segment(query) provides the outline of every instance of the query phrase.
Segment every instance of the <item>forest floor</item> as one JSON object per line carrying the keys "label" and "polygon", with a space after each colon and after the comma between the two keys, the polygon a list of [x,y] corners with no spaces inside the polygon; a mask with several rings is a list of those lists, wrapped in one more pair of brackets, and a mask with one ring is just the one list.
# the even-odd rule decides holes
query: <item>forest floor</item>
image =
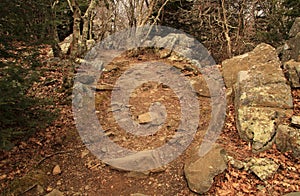
{"label": "forest floor", "polygon": [[[72,78],[74,69],[69,61],[47,61],[43,67],[45,71],[39,82],[33,86],[32,91],[36,96],[54,99],[54,104],[47,109],[54,111],[59,109],[59,117],[45,129],[38,132],[27,140],[19,142],[11,151],[2,151],[0,157],[0,192],[4,195],[43,195],[55,189],[60,191],[65,195],[121,195],[128,196],[135,193],[139,193],[147,195],[198,195],[189,190],[183,171],[184,163],[190,156],[193,149],[201,144],[201,140],[208,126],[211,111],[209,98],[199,96],[200,114],[199,127],[193,141],[183,154],[166,166],[156,171],[145,173],[122,171],[116,169],[104,163],[91,153],[85,146],[76,128],[72,110],[72,86],[65,85],[68,78]],[[299,161],[291,157],[289,153],[281,153],[276,150],[276,146],[264,152],[253,154],[248,144],[240,139],[235,126],[233,105],[229,104],[224,128],[217,142],[225,149],[228,154],[239,160],[243,160],[253,157],[266,157],[272,159],[280,166],[276,174],[264,182],[258,179],[254,174],[228,166],[226,171],[215,177],[215,181],[207,195],[282,195],[289,192],[300,191],[300,166]],[[99,121],[112,141],[126,148],[138,150],[153,148],[163,145],[174,133],[180,118],[177,114],[180,109],[179,101],[170,88],[154,83],[148,83],[137,88],[134,95],[130,100],[133,115],[137,116],[146,112],[152,102],[158,99],[167,108],[168,116],[164,126],[154,136],[134,137],[121,130],[114,121],[109,109],[111,92],[111,88],[103,88],[96,92],[96,108]],[[118,77],[133,64],[153,60],[159,61],[171,64],[181,64],[185,62],[172,62],[165,59],[160,59],[156,54],[146,53],[133,58],[123,55],[115,59],[109,69],[103,73],[98,83],[107,86],[113,86]],[[293,90],[294,106],[294,113],[300,115],[300,90]],[[181,72],[186,78],[201,77],[190,70],[185,70]]]}

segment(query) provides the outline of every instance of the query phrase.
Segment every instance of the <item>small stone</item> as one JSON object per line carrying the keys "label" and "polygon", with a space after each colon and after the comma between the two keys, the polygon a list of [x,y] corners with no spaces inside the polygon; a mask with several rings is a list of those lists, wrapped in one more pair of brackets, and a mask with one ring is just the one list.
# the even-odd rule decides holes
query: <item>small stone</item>
{"label": "small stone", "polygon": [[106,159],[105,162],[110,165],[115,169],[122,171],[133,171],[131,170],[140,171],[144,171],[151,170],[151,172],[153,168],[157,168],[161,167],[160,156],[160,154],[154,151],[137,151],[137,153],[136,153],[119,158],[110,159]]}
{"label": "small stone", "polygon": [[61,180],[58,180],[56,184],[59,186],[63,184],[62,183]]}
{"label": "small stone", "polygon": [[265,188],[265,186],[261,185],[257,185],[257,189],[260,190],[266,189]]}
{"label": "small stone", "polygon": [[138,120],[139,124],[146,124],[152,121],[150,113],[146,113],[142,114],[138,116]]}
{"label": "small stone", "polygon": [[8,175],[4,174],[0,176],[0,180],[3,180],[7,178],[7,176]]}
{"label": "small stone", "polygon": [[106,65],[103,70],[104,71],[109,72],[119,69],[118,66],[119,65],[113,64],[112,63],[107,65]]}
{"label": "small stone", "polygon": [[[176,64],[172,65],[174,67],[180,70],[184,70],[184,66],[181,62],[180,64]],[[172,59],[168,58],[171,60],[174,60]]]}
{"label": "small stone", "polygon": [[300,116],[294,116],[293,115],[292,120],[291,122],[293,126],[300,128]]}
{"label": "small stone", "polygon": [[49,192],[53,190],[53,188],[49,186],[49,187],[46,188],[46,191]]}
{"label": "small stone", "polygon": [[165,49],[166,50],[161,50],[159,51],[159,55],[161,59],[170,57],[172,52],[173,51],[169,50]]}
{"label": "small stone", "polygon": [[37,193],[39,194],[43,194],[45,192],[43,187],[42,186],[38,184],[36,188]]}
{"label": "small stone", "polygon": [[96,91],[104,91],[109,90],[107,91],[112,90],[114,89],[114,86],[109,84],[97,84],[95,88]]}
{"label": "small stone", "polygon": [[44,196],[64,196],[64,194],[58,190],[57,189],[53,189],[51,192]]}
{"label": "small stone", "polygon": [[81,158],[83,158],[87,155],[89,154],[89,150],[86,149],[82,151],[81,154]]}
{"label": "small stone", "polygon": [[244,162],[237,160],[230,156],[227,156],[228,161],[232,167],[233,167],[240,170],[241,169],[243,169],[245,164]]}
{"label": "small stone", "polygon": [[273,160],[265,158],[253,158],[248,162],[247,163],[245,167],[247,171],[247,169],[248,169],[254,173],[260,180],[264,181],[274,175],[279,167]]}
{"label": "small stone", "polygon": [[53,175],[57,175],[61,174],[62,170],[61,172],[61,169],[59,165],[56,165],[53,169],[52,173]]}
{"label": "small stone", "polygon": [[130,196],[149,196],[144,194],[138,193],[133,193],[135,194],[130,194]]}

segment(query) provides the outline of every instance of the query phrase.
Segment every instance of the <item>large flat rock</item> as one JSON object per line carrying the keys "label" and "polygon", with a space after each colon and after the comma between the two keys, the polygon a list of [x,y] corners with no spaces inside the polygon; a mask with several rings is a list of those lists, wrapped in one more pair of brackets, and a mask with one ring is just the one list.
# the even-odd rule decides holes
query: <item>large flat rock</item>
{"label": "large flat rock", "polygon": [[213,184],[213,180],[215,176],[223,172],[227,167],[225,156],[225,152],[222,148],[218,146],[214,146],[208,153],[203,156],[204,157],[199,156],[198,152],[193,155],[187,162],[185,165],[184,170],[185,175],[188,182],[188,185],[191,190],[198,193],[202,194],[208,191],[212,185]]}

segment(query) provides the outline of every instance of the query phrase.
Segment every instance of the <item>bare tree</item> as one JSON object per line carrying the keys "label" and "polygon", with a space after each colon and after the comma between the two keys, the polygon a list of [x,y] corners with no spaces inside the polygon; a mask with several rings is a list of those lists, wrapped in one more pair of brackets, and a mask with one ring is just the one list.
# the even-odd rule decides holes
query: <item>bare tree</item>
{"label": "bare tree", "polygon": [[85,13],[82,18],[83,18],[83,26],[81,44],[81,51],[86,51],[87,49],[87,40],[92,38],[91,32],[92,30],[92,21],[95,14],[94,15],[94,11],[95,9],[97,4],[96,0],[91,0],[91,1]]}
{"label": "bare tree", "polygon": [[76,58],[80,53],[79,41],[81,40],[80,26],[81,18],[81,11],[79,7],[78,3],[76,0],[72,0],[71,4],[69,0],[68,0],[70,7],[70,8],[73,12],[73,30],[72,41],[70,47],[70,55],[72,58]]}

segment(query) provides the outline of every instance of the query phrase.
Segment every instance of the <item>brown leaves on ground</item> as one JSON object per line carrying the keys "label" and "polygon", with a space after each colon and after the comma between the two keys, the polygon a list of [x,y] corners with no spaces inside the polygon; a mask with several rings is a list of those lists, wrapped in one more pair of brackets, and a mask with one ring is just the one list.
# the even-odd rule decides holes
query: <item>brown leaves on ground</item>
{"label": "brown leaves on ground", "polygon": [[[200,143],[205,129],[208,125],[210,114],[209,100],[200,98],[200,104],[203,111],[200,121],[199,130],[190,148],[181,156],[160,171],[145,174],[120,171],[114,169],[99,160],[86,149],[77,132],[72,112],[71,103],[73,68],[72,62],[65,60],[56,60],[45,63],[41,68],[44,72],[39,82],[34,84],[31,92],[34,96],[51,98],[54,102],[50,109],[59,111],[59,116],[52,125],[21,142],[9,152],[2,151],[0,155],[0,192],[9,195],[37,195],[34,188],[27,190],[34,185],[41,185],[45,192],[56,189],[67,195],[129,195],[135,193],[141,193],[151,195],[197,195],[189,190],[183,172],[184,163],[190,152]],[[206,195],[277,195],[300,190],[299,183],[300,179],[299,174],[300,168],[299,161],[292,158],[288,153],[284,154],[277,151],[275,146],[270,150],[256,154],[252,153],[249,144],[240,139],[235,125],[233,105],[228,105],[228,112],[223,132],[217,142],[223,146],[231,157],[243,161],[251,157],[270,158],[281,166],[275,175],[265,182],[260,181],[254,174],[234,168],[229,164],[227,171],[215,177],[214,185]],[[101,91],[98,95],[101,103],[97,107],[99,119],[111,119],[107,113],[110,91]],[[116,142],[128,147],[128,145],[136,149],[143,149],[142,142],[132,146],[130,137],[124,133],[118,135],[116,130],[110,130]],[[116,60],[127,62],[126,65],[151,59],[159,59],[154,54],[140,54],[137,58],[123,56]],[[112,69],[102,77],[102,82],[106,84],[113,84],[112,78],[120,76],[122,69]],[[137,116],[146,112],[147,107],[133,98],[130,104],[135,106],[134,112]],[[300,114],[300,90],[293,90],[295,114]],[[142,88],[138,89],[139,93],[145,97],[145,102],[152,101],[149,97],[155,85],[149,85],[146,90]],[[166,136],[162,132],[157,135],[158,141],[156,145],[161,145],[164,139],[172,135],[172,129]],[[176,112],[178,100],[165,100],[170,103],[171,112],[173,107]],[[61,166],[59,175],[52,175],[53,168],[57,165]],[[159,96],[166,89],[158,87],[155,96]],[[111,124],[107,121],[103,121],[103,125],[108,129]],[[184,70],[186,76],[196,75]],[[173,124],[177,124],[175,115]],[[184,62],[173,62],[179,64]]]}

